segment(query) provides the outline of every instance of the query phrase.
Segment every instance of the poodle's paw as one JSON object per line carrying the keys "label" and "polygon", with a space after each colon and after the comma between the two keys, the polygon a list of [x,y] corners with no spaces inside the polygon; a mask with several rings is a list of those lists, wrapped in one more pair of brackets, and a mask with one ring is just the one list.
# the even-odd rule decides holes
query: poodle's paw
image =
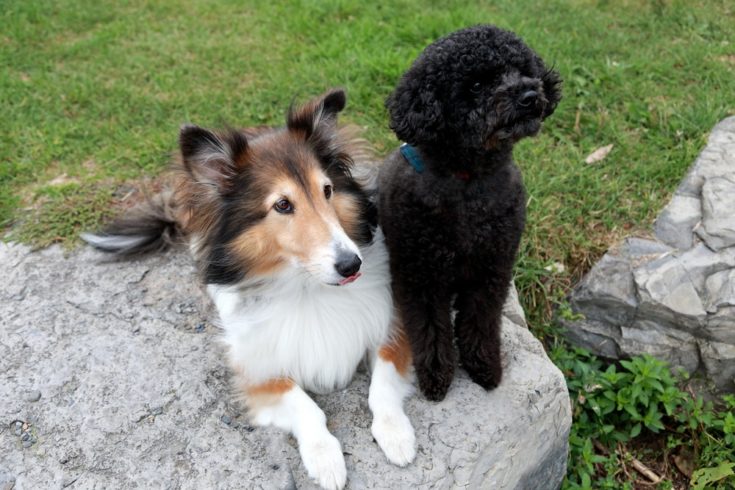
{"label": "poodle's paw", "polygon": [[469,362],[465,359],[463,359],[462,365],[469,375],[472,381],[489,391],[494,389],[500,384],[502,377],[502,365],[497,361],[479,358],[476,358]]}
{"label": "poodle's paw", "polygon": [[453,370],[447,374],[442,373],[425,369],[416,369],[416,373],[420,389],[426,398],[431,401],[440,401],[444,399],[452,382],[453,374]]}
{"label": "poodle's paw", "polygon": [[375,417],[372,424],[371,431],[378,444],[390,462],[401,467],[405,466],[414,460],[416,452],[415,446],[416,442],[414,430],[407,416],[401,411],[396,412],[380,414]]}
{"label": "poodle's paw", "polygon": [[299,441],[299,447],[302,460],[309,476],[317,481],[322,488],[330,490],[338,490],[343,488],[346,483],[346,468],[344,459],[339,441],[335,437],[328,433],[322,435],[316,436],[305,441]]}

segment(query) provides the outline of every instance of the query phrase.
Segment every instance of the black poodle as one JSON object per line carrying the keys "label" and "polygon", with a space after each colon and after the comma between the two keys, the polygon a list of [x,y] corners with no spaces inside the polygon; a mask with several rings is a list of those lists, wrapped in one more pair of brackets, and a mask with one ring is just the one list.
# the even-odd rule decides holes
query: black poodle
{"label": "black poodle", "polygon": [[[500,336],[501,311],[512,279],[512,270],[525,222],[525,194],[521,174],[512,157],[513,143],[540,130],[542,120],[553,113],[561,97],[561,78],[515,34],[489,25],[480,25],[452,33],[428,46],[404,75],[386,103],[393,131],[405,144],[388,156],[379,174],[379,214],[389,250],[394,296],[411,343],[418,382],[427,399],[443,400],[453,377],[457,356],[454,345],[455,337],[461,363],[474,381],[489,390],[501,381]],[[451,310],[457,311],[453,326]]]}

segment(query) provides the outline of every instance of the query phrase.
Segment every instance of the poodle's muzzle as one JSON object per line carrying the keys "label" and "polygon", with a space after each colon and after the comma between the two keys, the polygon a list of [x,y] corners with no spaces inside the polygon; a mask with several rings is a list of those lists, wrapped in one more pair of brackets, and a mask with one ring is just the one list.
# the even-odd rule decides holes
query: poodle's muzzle
{"label": "poodle's muzzle", "polygon": [[540,130],[543,117],[548,101],[545,95],[541,79],[520,76],[517,72],[504,75],[501,82],[489,100],[486,121],[486,131],[483,138],[484,146],[489,149],[504,141],[514,142],[526,136],[533,136]]}

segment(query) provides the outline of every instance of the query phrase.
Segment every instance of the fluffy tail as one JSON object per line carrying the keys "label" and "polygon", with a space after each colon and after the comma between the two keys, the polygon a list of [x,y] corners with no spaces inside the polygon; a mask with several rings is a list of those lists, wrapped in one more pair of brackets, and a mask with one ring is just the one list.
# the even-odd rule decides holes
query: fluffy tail
{"label": "fluffy tail", "polygon": [[181,235],[181,230],[175,218],[173,192],[169,190],[164,191],[148,196],[145,201],[128,211],[121,217],[117,219],[100,232],[96,233],[83,233],[79,236],[90,245],[101,250],[121,255],[127,255],[144,253],[161,250],[176,243]]}

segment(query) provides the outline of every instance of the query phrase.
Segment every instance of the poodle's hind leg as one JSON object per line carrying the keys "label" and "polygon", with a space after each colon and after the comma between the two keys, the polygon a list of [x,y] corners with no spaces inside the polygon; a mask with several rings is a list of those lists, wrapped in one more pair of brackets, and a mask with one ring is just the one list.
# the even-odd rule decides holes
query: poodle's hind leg
{"label": "poodle's hind leg", "polygon": [[288,378],[279,378],[260,384],[241,387],[253,424],[264,426],[271,425],[290,432],[296,438],[302,460],[309,476],[317,481],[323,489],[342,489],[346,482],[346,467],[340,443],[327,429],[325,414],[301,388]]}
{"label": "poodle's hind leg", "polygon": [[371,354],[372,374],[368,402],[373,415],[371,431],[375,439],[390,462],[399,466],[404,466],[413,461],[416,453],[416,443],[414,429],[403,409],[403,401],[412,391],[411,353],[407,338],[401,330],[396,330],[391,339]]}
{"label": "poodle's hind leg", "polygon": [[[457,360],[457,356],[454,345],[450,309],[450,294],[443,291],[432,293],[420,290],[419,286],[412,289],[395,288],[396,297],[405,331],[409,338],[416,374],[420,389],[428,400],[439,401],[444,399],[454,376]],[[403,291],[411,291],[411,294],[402,294]]]}
{"label": "poodle's hind leg", "polygon": [[460,362],[473,381],[488,390],[492,390],[499,385],[502,377],[502,369],[500,349],[501,317],[503,304],[507,293],[507,289],[480,287],[466,289],[457,296],[455,303],[457,314],[455,321],[455,330],[460,356]]}

